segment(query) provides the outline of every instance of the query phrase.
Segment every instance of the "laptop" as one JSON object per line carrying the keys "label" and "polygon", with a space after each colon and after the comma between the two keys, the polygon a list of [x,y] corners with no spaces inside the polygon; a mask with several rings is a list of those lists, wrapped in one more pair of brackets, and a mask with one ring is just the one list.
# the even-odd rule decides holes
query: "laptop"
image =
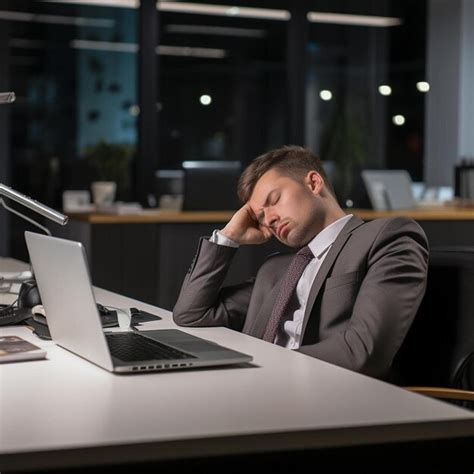
{"label": "laptop", "polygon": [[361,174],[372,206],[374,210],[386,210],[413,209],[417,207],[416,201],[413,195],[411,178],[409,174],[406,170],[364,170]]}
{"label": "laptop", "polygon": [[82,244],[78,242],[42,235],[26,231],[25,237],[33,269],[47,318],[48,325],[53,341],[60,346],[81,357],[109,371],[119,373],[136,373],[148,371],[160,371],[207,367],[250,362],[253,358],[249,355],[238,352],[179,330],[169,329],[142,331],[132,330],[104,333],[102,326],[91,283],[85,250]]}

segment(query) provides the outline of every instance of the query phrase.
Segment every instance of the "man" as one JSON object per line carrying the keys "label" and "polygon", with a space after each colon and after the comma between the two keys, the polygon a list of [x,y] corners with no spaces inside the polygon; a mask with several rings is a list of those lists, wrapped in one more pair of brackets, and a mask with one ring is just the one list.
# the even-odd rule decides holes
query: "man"
{"label": "man", "polygon": [[[255,159],[241,175],[237,192],[244,204],[221,231],[215,231],[211,239],[201,239],[197,254],[186,277],[173,313],[175,323],[185,326],[226,326],[340,366],[376,377],[388,377],[392,362],[413,320],[425,290],[427,272],[428,246],[424,232],[413,220],[401,217],[379,219],[365,223],[360,218],[345,214],[338,204],[318,157],[302,147],[287,146],[269,152]],[[262,244],[273,236],[288,246],[303,249],[295,255],[272,255],[261,267],[255,279],[232,287],[221,287],[238,245]]]}

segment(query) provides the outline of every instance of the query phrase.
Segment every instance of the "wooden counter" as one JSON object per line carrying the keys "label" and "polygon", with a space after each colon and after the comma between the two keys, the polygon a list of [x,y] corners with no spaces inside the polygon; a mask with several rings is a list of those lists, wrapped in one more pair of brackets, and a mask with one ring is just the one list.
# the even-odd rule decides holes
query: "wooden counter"
{"label": "wooden counter", "polygon": [[68,214],[71,219],[86,222],[93,224],[113,224],[136,223],[192,223],[227,222],[232,216],[235,211],[206,211],[184,212],[160,210],[144,210],[140,212],[131,214],[80,213],[72,213]]}
{"label": "wooden counter", "polygon": [[[121,215],[117,214],[93,213],[69,214],[71,219],[87,222],[93,224],[153,223],[198,223],[227,222],[232,216],[235,211],[216,211],[184,212],[160,210],[144,210],[138,213]],[[355,214],[365,220],[370,220],[383,217],[404,216],[410,217],[418,221],[470,220],[474,220],[474,208],[468,208],[441,206],[443,207],[430,207],[413,209],[390,211],[377,211],[366,209],[346,209],[345,212]]]}

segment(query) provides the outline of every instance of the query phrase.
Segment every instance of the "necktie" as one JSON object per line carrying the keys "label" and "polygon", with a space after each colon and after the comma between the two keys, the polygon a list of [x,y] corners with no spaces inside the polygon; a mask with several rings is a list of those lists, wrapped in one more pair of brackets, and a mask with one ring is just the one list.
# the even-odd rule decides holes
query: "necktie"
{"label": "necktie", "polygon": [[294,257],[282,282],[279,294],[276,301],[262,339],[273,343],[275,339],[278,329],[282,321],[291,298],[294,292],[298,282],[305,268],[314,256],[309,247],[305,246]]}

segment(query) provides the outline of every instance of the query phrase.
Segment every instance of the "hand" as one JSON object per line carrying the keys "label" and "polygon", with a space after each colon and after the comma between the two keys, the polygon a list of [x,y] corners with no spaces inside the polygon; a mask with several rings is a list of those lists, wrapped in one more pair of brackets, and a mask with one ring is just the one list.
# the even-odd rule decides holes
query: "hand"
{"label": "hand", "polygon": [[262,225],[257,220],[255,215],[249,206],[246,204],[236,212],[226,226],[220,231],[223,235],[241,245],[261,244],[267,241],[271,238],[272,234],[269,228]]}

